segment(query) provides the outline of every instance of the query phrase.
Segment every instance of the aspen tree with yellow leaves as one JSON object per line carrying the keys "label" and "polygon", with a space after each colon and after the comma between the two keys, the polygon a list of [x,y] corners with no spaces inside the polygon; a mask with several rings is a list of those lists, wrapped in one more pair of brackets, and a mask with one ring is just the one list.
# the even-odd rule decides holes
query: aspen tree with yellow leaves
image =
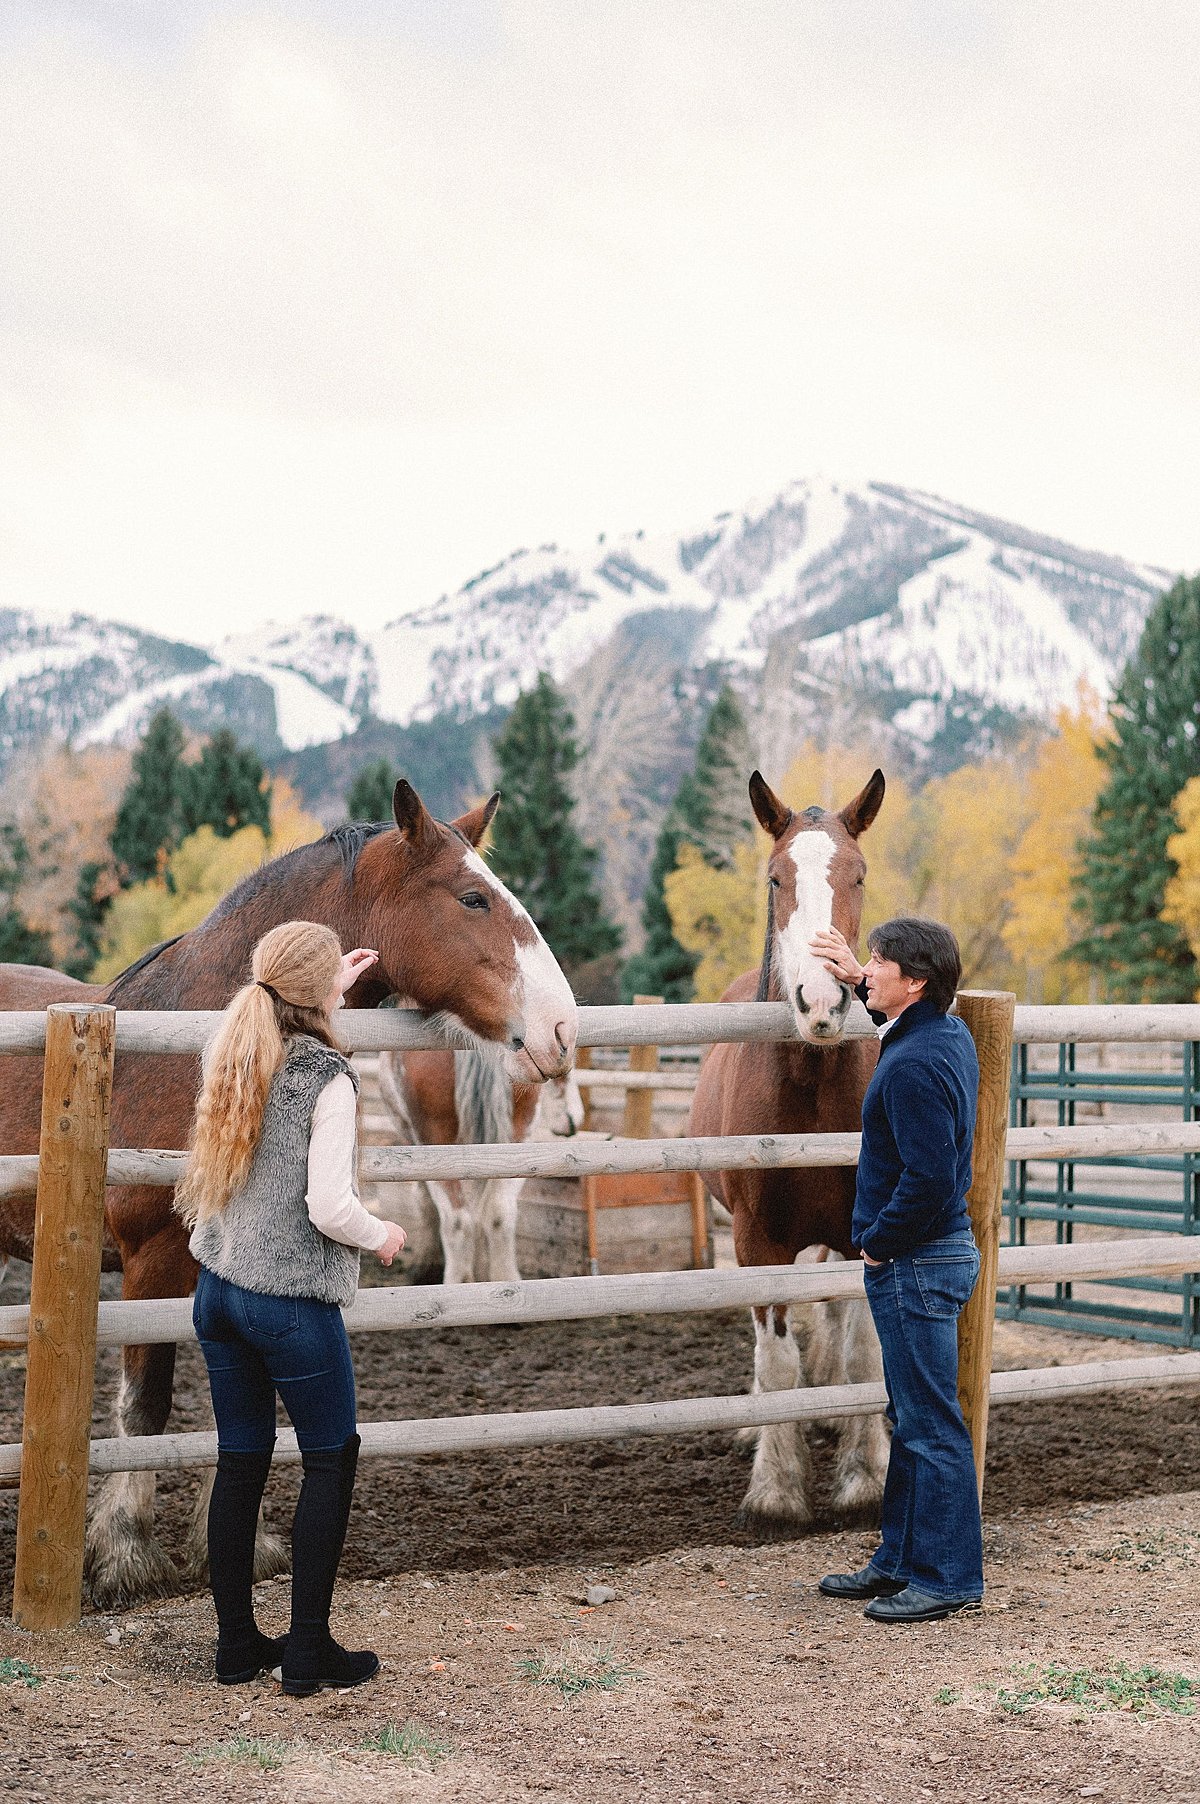
{"label": "aspen tree with yellow leaves", "polygon": [[1060,711],[1055,734],[1041,743],[1025,781],[1030,818],[1010,860],[1009,914],[1003,929],[1004,944],[1024,977],[1024,995],[1031,1002],[1062,1003],[1088,1000],[1095,974],[1066,955],[1086,931],[1087,922],[1080,900],[1078,882],[1082,866],[1081,844],[1090,832],[1093,808],[1106,778],[1098,747],[1105,727],[1102,706],[1091,692],[1081,691],[1078,709]]}

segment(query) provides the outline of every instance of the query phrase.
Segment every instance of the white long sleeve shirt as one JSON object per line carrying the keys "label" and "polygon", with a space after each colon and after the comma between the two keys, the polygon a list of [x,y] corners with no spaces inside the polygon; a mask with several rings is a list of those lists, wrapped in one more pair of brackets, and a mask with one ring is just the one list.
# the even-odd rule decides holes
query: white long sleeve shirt
{"label": "white long sleeve shirt", "polygon": [[309,1218],[320,1233],[343,1245],[377,1252],[387,1240],[387,1225],[371,1215],[359,1201],[356,1178],[356,1093],[350,1077],[343,1072],[332,1079],[321,1092],[313,1111],[309,1143],[306,1202]]}

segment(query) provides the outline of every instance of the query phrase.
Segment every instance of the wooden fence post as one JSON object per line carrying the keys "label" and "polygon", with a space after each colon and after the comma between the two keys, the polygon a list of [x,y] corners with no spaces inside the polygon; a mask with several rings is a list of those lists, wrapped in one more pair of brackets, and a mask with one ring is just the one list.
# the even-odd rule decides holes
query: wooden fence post
{"label": "wooden fence post", "polygon": [[12,1620],[26,1629],[44,1631],[70,1626],[80,1619],[88,1472],[116,1012],[111,1006],[78,1007],[59,1003],[47,1009],[44,1075]]}
{"label": "wooden fence post", "polygon": [[[646,1139],[651,1137],[653,1117],[654,1090],[647,1088],[626,1090],[622,1131],[625,1138]],[[655,1046],[631,1046],[629,1056],[629,1071],[647,1072],[657,1070],[659,1062],[659,1049]],[[634,995],[634,1005],[661,1005],[664,999],[660,996]]]}
{"label": "wooden fence post", "polygon": [[973,1151],[973,1182],[966,1201],[982,1263],[974,1294],[958,1319],[959,1398],[972,1440],[980,1499],[983,1493],[1003,1188],[1011,1074],[1015,995],[1008,992],[960,991],[956,1009],[975,1041],[980,1071],[977,1121]]}

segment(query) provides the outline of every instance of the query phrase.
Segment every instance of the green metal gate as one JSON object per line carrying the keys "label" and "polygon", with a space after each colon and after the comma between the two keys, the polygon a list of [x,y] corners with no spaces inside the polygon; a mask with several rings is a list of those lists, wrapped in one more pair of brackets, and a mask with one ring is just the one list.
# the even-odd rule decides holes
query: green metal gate
{"label": "green metal gate", "polygon": [[[1026,1162],[1010,1162],[1004,1200],[1009,1244],[1042,1241],[1071,1242],[1079,1229],[1108,1233],[1200,1233],[1200,1155],[1076,1159],[1056,1166],[1054,1183],[1035,1181]],[[1200,1278],[1190,1274],[1181,1278],[1127,1277],[1082,1285],[1014,1286],[998,1293],[998,1315],[1043,1325],[1184,1347],[1200,1346]],[[1116,1072],[1078,1066],[1076,1044],[1059,1045],[1056,1063],[1034,1064],[1027,1045],[1014,1048],[1011,1121],[1017,1127],[1050,1121],[1054,1106],[1058,1125],[1075,1125],[1078,1106],[1092,1104],[1170,1111],[1186,1122],[1200,1121],[1200,1042],[1185,1042],[1180,1056],[1171,1048],[1171,1069]]]}

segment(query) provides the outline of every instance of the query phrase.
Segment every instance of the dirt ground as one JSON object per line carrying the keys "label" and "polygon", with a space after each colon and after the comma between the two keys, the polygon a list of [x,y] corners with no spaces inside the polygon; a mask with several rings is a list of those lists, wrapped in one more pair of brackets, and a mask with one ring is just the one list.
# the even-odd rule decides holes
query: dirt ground
{"label": "dirt ground", "polygon": [[[989,1442],[987,1517],[988,1600],[982,1613],[920,1628],[887,1630],[817,1596],[819,1573],[860,1563],[872,1546],[867,1528],[819,1513],[816,1534],[763,1546],[733,1522],[748,1472],[723,1435],[660,1438],[437,1460],[363,1462],[336,1623],[349,1645],[375,1645],[385,1663],[381,1678],[358,1691],[294,1704],[269,1681],[225,1691],[209,1677],[213,1621],[207,1598],[170,1598],[115,1617],[88,1615],[79,1633],[40,1640],[0,1628],[0,1797],[151,1800],[250,1799],[592,1800],[989,1799],[1200,1799],[1200,1713],[1191,1718],[1046,1704],[1013,1714],[997,1694],[1031,1689],[1049,1662],[1097,1673],[1152,1664],[1200,1680],[1200,1401],[1194,1393],[1120,1394],[994,1411]],[[732,1392],[746,1387],[751,1357],[746,1317],[738,1313],[356,1338],[362,1420]],[[997,1365],[1046,1364],[1140,1352],[1140,1348],[999,1323]],[[520,1661],[565,1654],[569,1668],[595,1675],[599,1647],[618,1682],[568,1698],[521,1672]],[[363,1749],[364,1739],[410,1719],[446,1750],[431,1761]],[[198,1350],[181,1349],[174,1427],[207,1426]],[[198,1478],[180,1473],[161,1487],[160,1531],[168,1548],[179,1548]],[[24,1358],[0,1353],[0,1440],[19,1438]],[[16,1493],[0,1491],[0,1583],[10,1597]],[[267,1516],[286,1530],[299,1474],[288,1467],[273,1475]],[[272,1630],[286,1622],[287,1580],[263,1587],[261,1619]],[[102,1356],[95,1419],[107,1433],[117,1359]],[[581,1600],[597,1580],[617,1595],[590,1611]]]}

